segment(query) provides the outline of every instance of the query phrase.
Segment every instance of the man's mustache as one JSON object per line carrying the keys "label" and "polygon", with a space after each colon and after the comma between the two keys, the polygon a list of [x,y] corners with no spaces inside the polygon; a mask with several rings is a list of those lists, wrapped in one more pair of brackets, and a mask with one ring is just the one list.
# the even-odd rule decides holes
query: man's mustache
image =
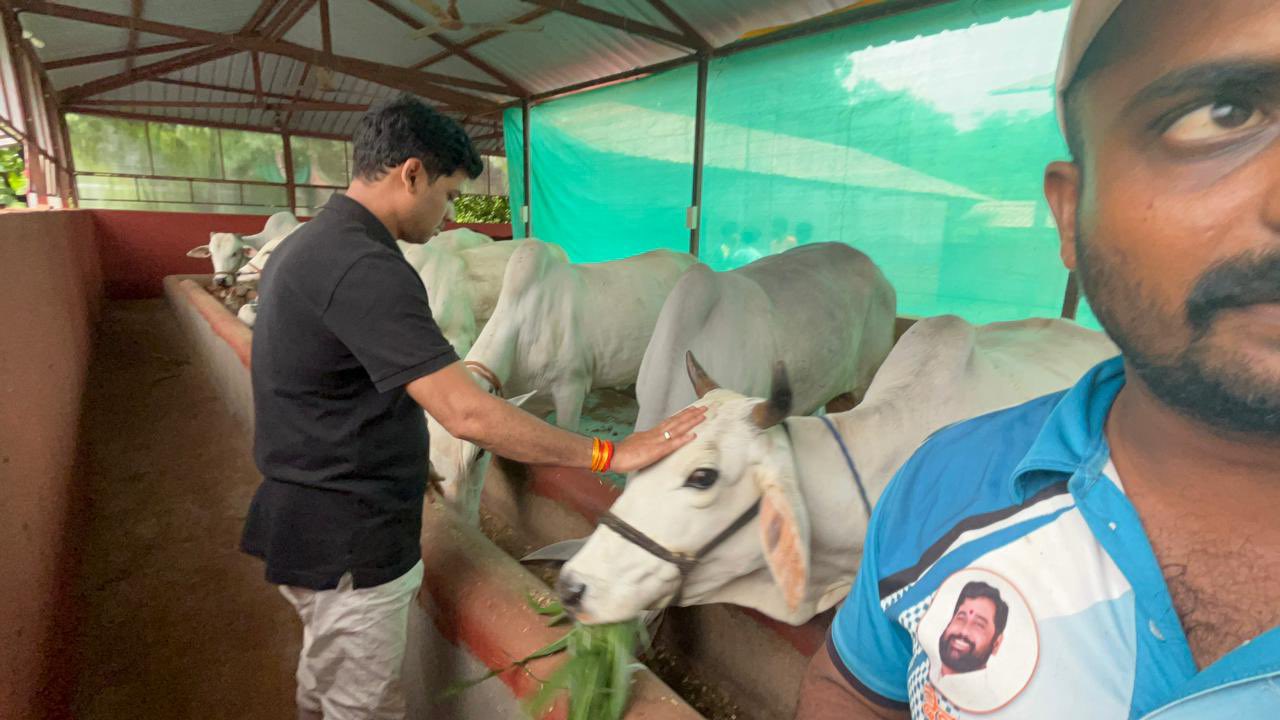
{"label": "man's mustache", "polygon": [[1188,322],[1197,334],[1204,334],[1219,312],[1257,304],[1280,303],[1280,250],[1259,255],[1251,254],[1227,260],[1213,266],[1198,279],[1186,303]]}
{"label": "man's mustache", "polygon": [[965,635],[960,633],[952,633],[943,638],[943,646],[949,646],[953,641],[958,640],[962,641],[968,645],[968,648],[966,652],[971,652],[975,649],[976,644],[972,639]]}

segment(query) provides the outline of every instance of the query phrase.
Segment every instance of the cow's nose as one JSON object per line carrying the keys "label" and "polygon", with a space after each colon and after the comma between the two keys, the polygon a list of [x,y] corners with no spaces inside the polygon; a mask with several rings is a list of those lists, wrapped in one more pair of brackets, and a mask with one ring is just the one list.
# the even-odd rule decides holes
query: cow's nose
{"label": "cow's nose", "polygon": [[586,591],[586,585],[570,576],[561,575],[556,584],[556,590],[561,599],[562,603],[566,608],[573,609],[579,608],[583,597]]}

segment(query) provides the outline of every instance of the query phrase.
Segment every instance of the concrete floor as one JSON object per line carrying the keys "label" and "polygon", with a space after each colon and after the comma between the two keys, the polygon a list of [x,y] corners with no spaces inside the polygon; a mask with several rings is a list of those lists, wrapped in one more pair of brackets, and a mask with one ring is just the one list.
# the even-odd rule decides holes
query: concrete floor
{"label": "concrete floor", "polygon": [[293,715],[293,673],[300,641],[300,625],[291,608],[263,578],[261,564],[236,550],[242,521],[258,479],[244,431],[233,420],[183,340],[178,322],[163,300],[107,303],[97,337],[82,423],[86,509],[78,593],[81,616],[77,631],[78,673],[74,711],[80,720],[175,719],[279,720]]}

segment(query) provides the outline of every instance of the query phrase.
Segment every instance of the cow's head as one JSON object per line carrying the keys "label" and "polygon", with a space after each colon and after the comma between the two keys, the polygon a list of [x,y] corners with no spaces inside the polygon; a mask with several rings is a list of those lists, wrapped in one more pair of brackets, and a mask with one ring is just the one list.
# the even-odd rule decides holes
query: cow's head
{"label": "cow's head", "polygon": [[797,485],[790,441],[781,424],[791,409],[791,393],[784,366],[776,366],[769,399],[750,398],[719,387],[688,353],[686,360],[700,405],[708,408],[707,418],[697,430],[697,438],[662,461],[633,475],[611,513],[671,553],[695,554],[758,504],[759,515],[706,554],[682,577],[679,568],[606,527],[598,527],[580,551],[563,567],[557,587],[565,604],[584,622],[603,623],[626,620],[673,601],[676,597],[697,598],[736,582],[754,583],[757,591],[778,593],[781,602],[794,611],[805,595],[809,564],[809,518]]}
{"label": "cow's head", "polygon": [[[439,478],[446,498],[461,515],[473,523],[477,523],[484,480],[492,455],[473,443],[455,437],[427,412],[426,416],[429,436],[429,457],[431,468]],[[535,393],[529,393],[507,400],[519,408]]]}
{"label": "cow's head", "polygon": [[235,233],[215,233],[210,234],[209,244],[196,247],[187,253],[188,257],[212,259],[214,274],[214,284],[221,286],[228,287],[234,284],[237,271],[255,255],[256,250]]}

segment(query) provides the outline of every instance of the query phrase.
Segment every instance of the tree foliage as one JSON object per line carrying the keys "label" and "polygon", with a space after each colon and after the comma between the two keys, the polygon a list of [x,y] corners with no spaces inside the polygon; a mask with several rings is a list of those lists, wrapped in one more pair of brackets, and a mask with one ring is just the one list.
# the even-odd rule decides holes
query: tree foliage
{"label": "tree foliage", "polygon": [[24,160],[16,146],[0,148],[0,177],[4,178],[0,186],[0,206],[6,207],[16,207],[25,206],[25,195],[27,188],[27,182],[24,172]]}
{"label": "tree foliage", "polygon": [[492,195],[464,195],[456,200],[454,204],[457,222],[464,223],[511,223],[511,213],[508,197]]}

